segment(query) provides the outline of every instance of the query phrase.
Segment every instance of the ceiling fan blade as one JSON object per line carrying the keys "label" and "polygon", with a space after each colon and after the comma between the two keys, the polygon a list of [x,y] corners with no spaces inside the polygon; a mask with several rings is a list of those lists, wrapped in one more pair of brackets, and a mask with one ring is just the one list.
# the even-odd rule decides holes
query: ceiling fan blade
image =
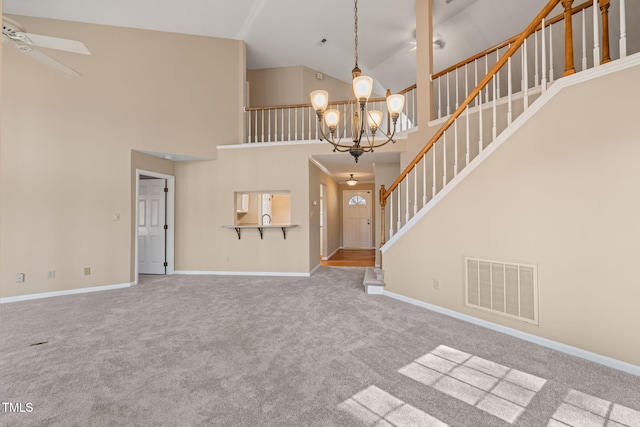
{"label": "ceiling fan blade", "polygon": [[17,49],[23,53],[44,64],[64,74],[68,77],[76,77],[81,75],[81,74],[61,63],[47,55],[39,51],[34,49],[27,45],[16,45]]}
{"label": "ceiling fan blade", "polygon": [[24,43],[35,46],[48,48],[83,54],[90,55],[91,53],[83,43],[79,41],[54,37],[22,32],[15,32],[15,38]]}

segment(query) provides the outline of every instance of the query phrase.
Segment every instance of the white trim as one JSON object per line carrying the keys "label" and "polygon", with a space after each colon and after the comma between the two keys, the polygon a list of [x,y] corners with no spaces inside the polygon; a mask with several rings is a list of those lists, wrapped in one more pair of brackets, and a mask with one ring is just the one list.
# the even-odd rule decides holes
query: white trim
{"label": "white trim", "polygon": [[634,375],[640,376],[640,366],[635,365],[575,347],[514,329],[445,308],[391,292],[385,290],[381,293],[388,297],[420,307],[435,312],[442,314],[508,335],[536,344],[593,362]]}
{"label": "white trim", "polygon": [[338,247],[330,254],[326,257],[322,257],[322,260],[325,261],[329,260],[332,257],[341,249],[343,249],[342,247]]}
{"label": "white trim", "polygon": [[448,193],[452,191],[486,159],[516,132],[549,101],[564,88],[635,66],[640,65],[640,52],[636,54],[559,79],[544,93],[491,143],[462,170],[415,215],[387,241],[381,249],[383,254],[398,240],[443,199]]}
{"label": "white trim", "polygon": [[218,145],[217,148],[220,149],[244,149],[248,148],[271,147],[276,146],[299,145],[327,145],[327,143],[323,141],[313,140],[301,140],[297,141],[289,141],[267,142],[260,142],[244,143],[225,145]]}
{"label": "white trim", "polygon": [[174,274],[175,262],[175,176],[140,169],[136,169],[135,184],[135,215],[133,219],[134,233],[134,272],[135,284],[137,284],[139,276],[138,269],[138,207],[139,191],[140,175],[144,175],[167,180],[167,188],[168,188],[166,209],[167,213],[166,218],[166,223],[168,227],[166,238],[166,260],[167,264],[166,271],[166,275]]}
{"label": "white trim", "polygon": [[368,295],[385,295],[384,286],[380,285],[365,285],[365,293]]}
{"label": "white trim", "polygon": [[38,299],[69,295],[86,293],[104,291],[125,288],[133,286],[137,283],[131,281],[130,283],[126,283],[110,285],[82,288],[67,290],[32,294],[10,297],[0,298],[0,303],[8,303],[24,301]]}
{"label": "white trim", "polygon": [[319,264],[318,264],[313,268],[309,274],[309,276],[313,275],[315,271],[319,269],[321,266],[320,262]]}
{"label": "white trim", "polygon": [[311,273],[295,272],[258,272],[236,271],[201,271],[183,270],[175,271],[174,274],[193,275],[217,275],[240,276],[266,276],[299,277],[310,277]]}

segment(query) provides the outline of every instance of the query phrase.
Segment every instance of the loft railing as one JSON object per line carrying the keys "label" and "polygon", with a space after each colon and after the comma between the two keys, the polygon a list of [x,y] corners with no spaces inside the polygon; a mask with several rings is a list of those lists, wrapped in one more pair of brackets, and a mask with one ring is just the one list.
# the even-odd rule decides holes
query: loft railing
{"label": "loft railing", "polygon": [[[595,0],[572,9],[573,0],[551,0],[519,36],[495,47],[489,54],[480,54],[439,74],[439,79],[493,53],[497,57],[495,63],[487,70],[486,74],[460,103],[424,147],[387,190],[383,184],[380,190],[379,198],[381,207],[381,246],[386,243],[386,232],[391,237],[403,227],[491,142],[520,114],[525,110],[537,95],[530,90],[530,75],[539,87],[538,93],[545,91],[554,78],[554,63],[561,62],[556,56],[565,58],[563,76],[576,72],[573,59],[573,22],[577,12],[581,12],[581,33],[582,69],[610,61],[612,51],[608,42],[609,21],[608,16],[609,0]],[[552,26],[560,22],[556,16],[547,22],[546,18],[561,1],[563,7],[564,39],[562,52],[553,44]],[[585,10],[593,5],[598,5],[593,10],[593,60],[587,61],[587,31]],[[618,57],[626,56],[626,30],[624,0],[620,0],[620,36]],[[506,95],[501,98],[498,88],[502,80]],[[599,24],[601,17],[604,34],[600,45]],[[515,95],[519,84],[523,88],[522,93]],[[535,54],[528,48],[532,42],[535,47]],[[520,67],[518,74],[514,71],[519,63]],[[499,51],[506,48],[501,56]]]}
{"label": "loft railing", "polygon": [[[310,104],[295,104],[278,106],[245,108],[245,127],[246,143],[260,143],[294,141],[318,140],[320,136],[317,117],[315,111]],[[405,131],[417,126],[416,120],[417,116],[417,87],[413,85],[399,92],[405,95],[405,103],[403,113],[398,120],[397,132]],[[354,113],[355,101],[340,101],[329,104],[329,108],[335,108],[341,111],[341,120],[336,134],[345,139],[351,138],[351,123]],[[369,99],[368,108],[383,111],[387,111],[385,98]],[[388,119],[381,127],[380,131],[387,132],[389,125]]]}
{"label": "loft railing", "polygon": [[[614,20],[610,29],[609,16],[610,0],[588,0],[571,9],[571,24],[576,34],[581,35],[576,51],[581,54],[575,71],[582,71],[613,59],[627,56],[627,44],[625,0],[613,1],[619,12],[619,20]],[[562,51],[563,52],[565,11],[545,21],[545,32],[539,24],[529,37],[520,52],[520,57],[514,60],[509,71],[524,78],[512,80],[512,93],[531,92],[540,92],[543,83],[551,84],[563,71]],[[469,94],[469,89],[478,85],[480,76],[487,75],[489,70],[520,36],[516,35],[509,39],[441,71],[431,76],[433,90],[432,119],[439,119],[450,115]],[[503,69],[498,72],[495,91],[490,87],[485,87],[483,97],[485,103],[492,101],[494,97],[500,98],[506,96],[506,86],[511,78],[507,75],[508,71]],[[609,31],[619,35],[618,43],[610,46],[609,39]],[[547,46],[547,57],[542,57],[542,42]],[[527,67],[526,76],[521,72]],[[599,24],[601,14],[602,31]],[[473,106],[480,100],[476,99]]]}

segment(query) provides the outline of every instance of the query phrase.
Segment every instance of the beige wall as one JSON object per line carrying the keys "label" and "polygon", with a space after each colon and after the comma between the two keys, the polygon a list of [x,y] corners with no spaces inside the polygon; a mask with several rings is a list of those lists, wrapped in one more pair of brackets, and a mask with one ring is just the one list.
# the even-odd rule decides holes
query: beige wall
{"label": "beige wall", "polygon": [[340,229],[342,220],[339,215],[340,199],[341,195],[338,183],[334,181],[331,177],[318,168],[314,163],[310,163],[309,186],[309,190],[310,210],[309,214],[310,220],[309,239],[310,243],[309,258],[309,264],[312,270],[320,263],[321,254],[320,249],[320,184],[326,185],[326,192],[324,198],[327,208],[326,224],[327,230],[326,254],[330,255],[340,247],[341,238]]}
{"label": "beige wall", "polygon": [[340,101],[352,98],[350,84],[334,78],[325,74],[321,81],[316,78],[317,71],[303,66],[286,67],[252,70],[247,70],[247,80],[249,84],[249,106],[254,107],[285,105],[306,104],[310,103],[309,95],[311,91],[318,89],[328,90],[332,101]]}
{"label": "beige wall", "polygon": [[[220,149],[217,161],[185,162],[176,164],[176,205],[178,210],[176,216],[176,271],[233,271],[307,274],[319,261],[319,252],[312,257],[309,252],[319,250],[319,244],[310,243],[311,238],[319,238],[319,233],[316,229],[317,207],[312,205],[311,196],[318,200],[315,193],[310,196],[311,183],[315,178],[310,178],[309,155],[314,153],[323,154],[330,152],[329,144],[313,144],[270,146],[242,146]],[[234,192],[291,192],[291,223],[298,226],[288,230],[286,241],[280,229],[266,229],[262,240],[257,230],[249,229],[243,230],[240,241],[234,230],[222,227],[234,223]]]}
{"label": "beige wall", "polygon": [[[383,253],[387,290],[640,366],[640,342],[636,339],[640,316],[637,306],[640,296],[636,268],[640,245],[640,173],[636,164],[640,152],[636,102],[640,95],[640,88],[636,83],[640,68],[634,68],[564,89],[434,208],[412,229]],[[537,264],[539,269],[540,327],[533,326],[463,306],[463,256]],[[441,280],[441,291],[433,288],[433,279]]]}
{"label": "beige wall", "polygon": [[[13,17],[30,31],[83,41],[92,52],[91,56],[50,52],[58,59],[82,73],[79,78],[67,78],[13,49],[3,49],[1,154],[0,181],[2,196],[0,246],[0,293],[2,297],[133,282],[132,261],[132,165],[137,161],[133,149],[211,158],[216,157],[216,145],[236,143],[240,140],[242,95],[244,77],[244,43],[236,41],[24,17]],[[15,283],[15,273],[26,273],[26,283]],[[56,270],[56,279],[46,279],[49,270]],[[83,267],[92,267],[91,276],[83,275]],[[114,213],[120,213],[120,221],[111,221]],[[176,218],[185,215],[178,208]]]}

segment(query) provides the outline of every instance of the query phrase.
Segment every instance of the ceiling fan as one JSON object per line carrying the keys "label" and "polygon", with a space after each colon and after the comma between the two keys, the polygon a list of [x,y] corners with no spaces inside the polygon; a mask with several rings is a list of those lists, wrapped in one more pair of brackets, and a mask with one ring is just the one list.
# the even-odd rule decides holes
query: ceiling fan
{"label": "ceiling fan", "polygon": [[61,72],[70,77],[77,77],[81,74],[49,56],[36,49],[36,47],[41,47],[88,55],[91,53],[84,44],[80,41],[35,34],[27,33],[25,28],[15,21],[3,15],[2,20],[2,44],[10,42],[21,52],[44,64]]}

